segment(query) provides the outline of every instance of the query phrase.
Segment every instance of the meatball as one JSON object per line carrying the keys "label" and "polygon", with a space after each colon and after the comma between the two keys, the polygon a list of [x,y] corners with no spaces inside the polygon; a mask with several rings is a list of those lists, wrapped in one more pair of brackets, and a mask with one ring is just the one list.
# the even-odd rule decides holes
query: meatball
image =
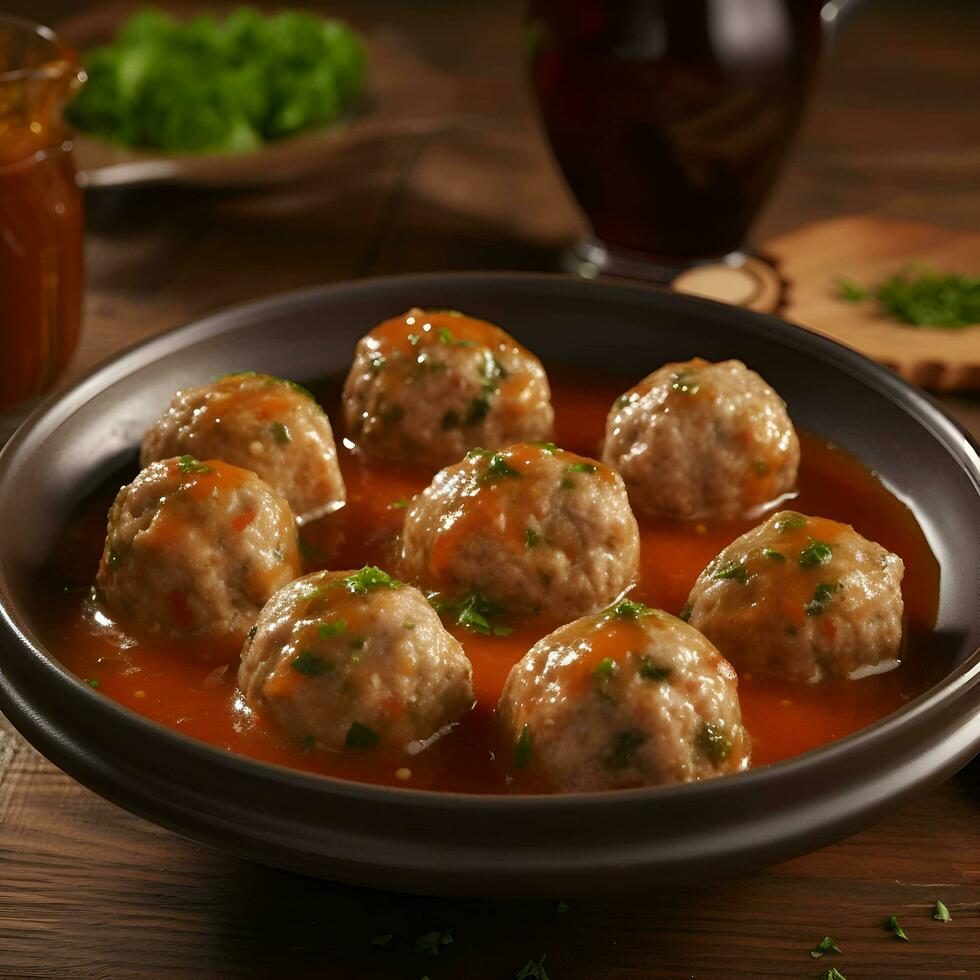
{"label": "meatball", "polygon": [[690,361],[664,365],[618,399],[608,415],[602,460],[621,473],[636,511],[687,519],[699,518],[732,519],[749,515],[795,488],[800,453],[798,439],[783,401],[758,375],[736,359],[713,364],[699,358]]}
{"label": "meatball", "polygon": [[459,460],[471,447],[482,446],[497,449],[518,441],[550,439],[553,421],[549,384],[540,361],[498,326],[451,311],[426,311],[416,309],[382,323],[360,340],[344,389],[343,402],[348,434],[368,455],[440,467]]}
{"label": "meatball", "polygon": [[227,376],[211,383],[177,391],[167,412],[147,430],[142,444],[141,465],[186,453],[199,458],[216,458],[253,471],[286,498],[300,523],[337,509],[345,502],[345,490],[329,418],[309,392],[289,381],[267,375],[245,372]]}
{"label": "meatball", "polygon": [[674,616],[625,599],[606,612],[576,620],[541,639],[509,673],[497,710],[517,768],[526,768],[554,790],[584,791],[687,782],[741,770],[748,766],[749,741],[742,727],[735,671],[704,636]]}
{"label": "meatball", "polygon": [[831,676],[858,678],[896,667],[901,652],[903,603],[901,585],[904,568],[902,559],[858,534],[852,527],[831,520],[783,510],[733,542],[706,567],[692,589],[685,614],[740,670],[752,670],[799,682],[815,682]]}
{"label": "meatball", "polygon": [[315,740],[317,747],[330,750],[382,748],[401,749],[427,738],[460,718],[472,705],[471,667],[459,643],[447,631],[420,591],[394,579],[370,565],[356,572],[321,571],[301,578],[277,593],[266,605],[243,649],[238,681],[251,708],[267,712],[293,737]]}
{"label": "meatball", "polygon": [[151,464],[119,492],[109,513],[107,537],[96,581],[108,607],[121,617],[150,629],[179,637],[206,635],[240,643],[269,596],[302,573],[295,520],[286,501],[254,473],[217,460],[201,462],[188,455]]}
{"label": "meatball", "polygon": [[464,460],[439,472],[430,485],[409,505],[403,529],[401,555],[404,573],[427,588],[451,595],[474,593],[506,610],[521,613],[543,612],[565,620],[606,607],[634,582],[638,567],[640,535],[620,476],[601,464],[560,449],[552,443],[524,443],[496,453],[483,449],[472,450]]}

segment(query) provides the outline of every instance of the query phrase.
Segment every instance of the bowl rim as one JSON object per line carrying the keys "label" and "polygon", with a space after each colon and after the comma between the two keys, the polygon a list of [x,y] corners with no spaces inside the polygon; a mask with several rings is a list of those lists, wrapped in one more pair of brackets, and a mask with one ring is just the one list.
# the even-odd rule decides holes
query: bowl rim
{"label": "bowl rim", "polygon": [[[765,336],[778,333],[780,343],[831,364],[905,409],[949,452],[980,494],[980,449],[973,437],[930,396],[867,357],[824,336],[780,318],[697,297],[661,291],[644,285],[587,281],[556,274],[517,272],[453,272],[371,277],[280,292],[262,298],[229,305],[131,345],[92,367],[66,389],[52,393],[27,417],[0,452],[0,498],[4,493],[13,466],[32,438],[47,439],[70,414],[132,373],[195,343],[214,338],[258,322],[271,313],[277,315],[353,293],[416,290],[456,283],[460,288],[492,284],[535,289],[554,288],[635,299],[655,293],[658,303],[736,317],[754,333]],[[316,793],[371,803],[453,811],[522,809],[567,810],[701,797],[762,788],[776,780],[789,782],[807,770],[834,764],[899,729],[911,725],[980,680],[980,645],[945,676],[906,704],[858,731],[784,760],[758,768],[691,783],[590,792],[489,794],[383,785],[305,771],[235,753],[176,730],[98,693],[61,663],[43,643],[31,639],[29,625],[8,597],[3,566],[0,562],[0,626],[34,662],[88,708],[109,715],[116,723],[134,730],[148,730],[178,753],[191,753],[203,762],[237,770],[241,775]],[[36,434],[46,421],[52,426],[47,433]],[[57,729],[57,716],[44,719]]]}

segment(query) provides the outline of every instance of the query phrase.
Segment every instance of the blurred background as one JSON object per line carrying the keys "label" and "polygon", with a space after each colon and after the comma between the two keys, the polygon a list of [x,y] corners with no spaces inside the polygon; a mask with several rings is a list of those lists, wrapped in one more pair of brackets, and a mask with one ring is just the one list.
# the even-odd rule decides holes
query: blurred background
{"label": "blurred background", "polygon": [[[201,175],[173,174],[146,183],[147,172],[119,166],[111,148],[79,138],[74,157],[86,190],[84,331],[71,374],[125,345],[214,308],[289,288],[362,276],[450,269],[599,270],[569,252],[590,231],[588,218],[569,189],[541,124],[540,103],[580,201],[594,199],[597,179],[625,189],[618,207],[628,218],[632,202],[649,193],[652,224],[645,211],[620,238],[632,246],[649,226],[681,242],[666,264],[682,268],[703,249],[720,255],[735,243],[766,258],[743,269],[749,277],[685,278],[678,287],[784,315],[826,331],[897,367],[911,379],[938,389],[964,389],[980,383],[977,331],[867,330],[869,309],[828,302],[839,278],[882,277],[912,260],[973,274],[980,226],[980,81],[977,66],[980,20],[973,0],[837,0],[836,5],[798,0],[730,0],[725,4],[690,4],[671,37],[698,37],[705,17],[729,11],[729,28],[750,52],[765,33],[767,10],[779,15],[788,48],[774,73],[755,78],[754,103],[734,104],[734,118],[681,120],[667,139],[730,141],[741,160],[733,184],[714,186],[701,213],[683,181],[712,180],[697,173],[698,160],[681,179],[665,163],[677,147],[643,147],[622,171],[593,149],[590,160],[575,159],[579,127],[597,114],[590,104],[574,119],[580,99],[566,87],[578,68],[566,61],[563,104],[547,92],[564,65],[545,40],[567,30],[589,30],[590,18],[617,4],[522,2],[515,0],[340,0],[327,4],[264,4],[264,11],[302,8],[349,22],[366,40],[369,100],[363,120],[322,144],[299,137],[300,150],[281,148],[257,164],[226,159]],[[107,42],[141,3],[10,0],[3,11],[47,24],[82,51]],[[670,95],[648,119],[657,125],[698,86],[698,40],[676,52],[682,71],[611,81],[606,103],[619,106],[620,121],[663,89]],[[640,60],[660,44],[644,16],[621,25],[620,47],[639,37]],[[239,5],[182,2],[159,5],[182,16],[205,12],[224,15]],[[738,207],[735,233],[707,242],[704,232]],[[618,5],[657,13],[663,4]],[[570,133],[557,131],[563,114],[572,116]],[[832,219],[858,216],[858,224],[833,225]],[[591,218],[601,221],[601,206],[592,200]],[[623,129],[620,150],[633,138]]]}
{"label": "blurred background", "polygon": [[[342,18],[371,38],[380,38],[406,59],[404,112],[413,113],[410,85],[419,78],[426,87],[417,131],[405,133],[392,118],[390,135],[324,155],[312,174],[261,190],[193,189],[163,185],[87,191],[86,359],[117,347],[122,332],[130,341],[213,308],[278,290],[358,276],[440,269],[558,269],[562,251],[588,229],[556,165],[539,122],[525,67],[524,4],[515,0],[340,0],[330,4],[289,4]],[[812,222],[844,215],[871,215],[971,231],[980,224],[980,123],[975,110],[980,92],[976,56],[980,34],[976,4],[968,0],[872,0],[854,3],[825,50],[799,140],[791,150],[751,230],[755,247]],[[55,26],[69,41],[103,35],[139,5],[85,4],[70,0],[7,0],[4,11]],[[226,11],[235,5],[184,4],[179,11]]]}

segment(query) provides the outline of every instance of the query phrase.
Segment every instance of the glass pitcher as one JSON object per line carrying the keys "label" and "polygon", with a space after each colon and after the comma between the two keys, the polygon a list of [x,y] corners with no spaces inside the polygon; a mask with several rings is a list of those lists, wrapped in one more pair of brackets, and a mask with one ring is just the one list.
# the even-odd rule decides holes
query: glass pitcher
{"label": "glass pitcher", "polygon": [[800,125],[815,76],[824,32],[846,1],[802,0],[529,0],[527,42],[532,82],[544,127],[564,176],[592,226],[594,237],[580,240],[573,250],[583,275],[605,272],[663,281],[698,262],[738,257],[751,224],[778,175],[787,150]]}
{"label": "glass pitcher", "polygon": [[74,52],[47,29],[15,17],[0,16],[0,409],[37,396],[52,384],[76,346],[81,318],[82,280],[83,206],[71,158],[71,144],[61,119],[65,102],[84,79]]}

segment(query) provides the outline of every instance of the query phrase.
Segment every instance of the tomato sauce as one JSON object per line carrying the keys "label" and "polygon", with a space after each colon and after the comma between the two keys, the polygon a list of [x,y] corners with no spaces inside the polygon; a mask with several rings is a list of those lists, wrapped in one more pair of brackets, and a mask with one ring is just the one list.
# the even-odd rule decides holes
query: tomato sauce
{"label": "tomato sauce", "polygon": [[[134,474],[118,473],[87,501],[63,533],[51,557],[43,585],[43,640],[68,668],[126,707],[186,734],[242,755],[313,772],[374,783],[463,792],[504,793],[538,791],[531,775],[513,770],[509,750],[500,751],[493,709],[510,668],[534,642],[560,624],[541,618],[517,624],[509,636],[483,636],[451,624],[473,665],[477,706],[448,734],[417,755],[311,750],[247,709],[235,684],[238,651],[202,641],[187,642],[141,636],[110,621],[86,599],[102,549],[108,508],[118,487]],[[949,668],[929,647],[938,604],[939,567],[912,513],[854,458],[815,436],[802,432],[799,492],[788,507],[852,524],[860,533],[898,554],[905,562],[904,592],[906,645],[900,667],[890,672],[858,680],[831,680],[815,685],[797,684],[745,672],[738,677],[743,720],[751,738],[753,766],[770,764],[842,737],[885,716],[930,686]],[[336,410],[340,384],[331,381],[314,388],[333,418],[348,499],[345,508],[302,529],[307,568],[353,569],[372,563],[395,572],[397,540],[408,499],[428,484],[432,471],[364,459],[343,436]],[[691,522],[641,518],[641,575],[630,597],[677,614],[701,569],[724,547],[759,521]],[[624,379],[551,371],[558,445],[586,456],[597,456],[608,406],[629,384]]]}

